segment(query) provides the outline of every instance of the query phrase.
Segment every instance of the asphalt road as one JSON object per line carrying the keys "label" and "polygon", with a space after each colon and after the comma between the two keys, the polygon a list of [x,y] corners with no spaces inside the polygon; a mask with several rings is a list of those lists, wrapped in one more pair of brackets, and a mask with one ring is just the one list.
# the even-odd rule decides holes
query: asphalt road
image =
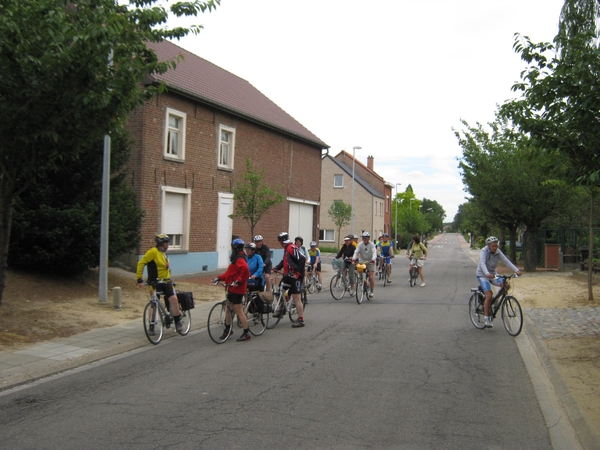
{"label": "asphalt road", "polygon": [[231,340],[222,345],[214,345],[204,330],[182,339],[174,339],[0,395],[0,449],[111,449],[115,448],[230,449],[296,448],[375,449],[545,449],[553,448],[535,393],[514,339],[507,334],[499,320],[493,330],[477,331],[469,321],[467,310],[468,289],[476,284],[474,264],[461,249],[455,236],[449,234],[431,246],[425,269],[427,287],[408,287],[407,259],[396,257],[392,286],[376,285],[375,298],[358,305],[353,297],[335,301],[326,289],[310,297],[305,316],[307,327],[293,330],[287,317],[274,329],[245,343]]}

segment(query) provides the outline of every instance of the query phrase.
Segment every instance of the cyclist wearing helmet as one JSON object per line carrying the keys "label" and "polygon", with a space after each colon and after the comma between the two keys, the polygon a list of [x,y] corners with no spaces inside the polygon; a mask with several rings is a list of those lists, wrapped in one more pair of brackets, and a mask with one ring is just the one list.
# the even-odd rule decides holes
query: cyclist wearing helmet
{"label": "cyclist wearing helmet", "polygon": [[347,273],[350,278],[351,286],[350,291],[350,295],[354,295],[354,266],[352,263],[352,259],[354,255],[356,248],[353,243],[352,239],[353,239],[352,235],[349,235],[344,238],[344,243],[341,247],[336,256],[335,259],[339,259],[343,257],[344,265],[344,272]]}
{"label": "cyclist wearing helmet", "polygon": [[[171,281],[170,266],[166,251],[168,250],[170,237],[166,234],[157,234],[155,237],[156,246],[148,250],[142,258],[138,261],[136,275],[138,287],[143,286],[144,282],[142,278],[144,267],[147,267],[147,283],[155,285],[156,290],[162,292],[170,305],[170,310],[174,318],[176,330],[180,334],[183,330],[183,325],[180,320],[180,312],[178,299],[175,290]],[[154,334],[154,328],[152,324],[149,329],[149,334]],[[159,279],[161,283],[156,283]]]}
{"label": "cyclist wearing helmet", "polygon": [[409,270],[409,282],[410,284],[412,270],[415,264],[417,266],[420,276],[422,282],[420,286],[423,287],[426,285],[425,283],[423,271],[424,263],[427,257],[428,249],[420,242],[420,238],[418,235],[414,235],[412,239],[411,243],[407,249],[407,254],[410,261]]}
{"label": "cyclist wearing helmet", "polygon": [[265,289],[267,292],[271,292],[271,282],[270,275],[272,271],[272,263],[270,255],[270,250],[268,246],[263,242],[263,238],[261,235],[257,235],[253,238],[257,248],[256,253],[262,257],[264,266],[263,271],[263,275],[265,282]]}
{"label": "cyclist wearing helmet", "polygon": [[[378,247],[381,263],[380,271],[384,271],[387,266],[387,272],[382,275],[387,277],[387,284],[391,283],[391,275],[392,269],[391,262],[391,258],[394,258],[394,244],[389,241],[389,237],[388,233],[384,233],[381,238]],[[386,265],[389,263],[389,266]]]}
{"label": "cyclist wearing helmet", "polygon": [[314,270],[317,274],[318,283],[317,288],[319,291],[322,289],[321,260],[320,251],[317,245],[314,241],[310,243],[310,250],[308,251],[310,259],[310,264]]}
{"label": "cyclist wearing helmet", "polygon": [[485,326],[489,328],[493,327],[492,322],[492,318],[489,314],[493,293],[492,295],[491,284],[502,287],[503,281],[495,278],[498,262],[502,261],[506,267],[515,272],[520,276],[521,272],[503,253],[498,247],[498,237],[491,236],[486,239],[486,246],[480,251],[479,262],[477,269],[476,275],[485,294],[484,309],[484,318]]}
{"label": "cyclist wearing helmet", "polygon": [[374,274],[376,254],[376,248],[372,241],[370,243],[370,233],[363,231],[361,235],[362,241],[355,250],[353,257],[353,262],[362,261],[366,263],[370,283],[371,291],[368,298],[372,299],[374,295],[374,286],[375,288]]}
{"label": "cyclist wearing helmet", "polygon": [[[243,312],[242,302],[244,296],[247,292],[247,283],[250,275],[244,251],[244,241],[239,238],[235,238],[232,242],[232,249],[230,263],[226,272],[215,278],[214,282],[222,281],[230,285],[227,296],[228,300],[232,303],[234,311],[240,321],[244,331],[237,341],[251,340],[246,316]],[[232,320],[229,308],[226,308],[226,325],[221,340],[233,334]]]}
{"label": "cyclist wearing helmet", "polygon": [[[283,232],[278,235],[278,240],[284,249],[284,255],[282,261],[272,270],[279,270],[283,269],[283,277],[282,281],[287,284],[291,285],[289,290],[297,310],[298,316],[298,321],[293,323],[292,328],[304,327],[303,306],[300,295],[302,287],[302,280],[304,276],[304,269],[300,264],[301,258],[299,249],[296,246],[289,238],[288,232]],[[283,311],[278,311],[277,314],[283,314]]]}
{"label": "cyclist wearing helmet", "polygon": [[248,291],[262,291],[264,288],[264,280],[263,276],[264,264],[260,255],[256,252],[257,248],[256,244],[251,242],[244,245],[250,276],[248,282]]}

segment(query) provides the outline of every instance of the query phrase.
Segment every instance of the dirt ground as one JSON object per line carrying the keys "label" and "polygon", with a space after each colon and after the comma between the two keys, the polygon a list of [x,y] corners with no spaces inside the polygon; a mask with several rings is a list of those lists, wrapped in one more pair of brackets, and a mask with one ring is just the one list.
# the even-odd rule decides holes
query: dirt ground
{"label": "dirt ground", "polygon": [[[109,291],[108,305],[98,303],[98,273],[94,270],[77,279],[65,279],[8,271],[0,313],[0,358],[3,351],[13,351],[41,342],[69,336],[88,331],[93,328],[113,326],[127,321],[140,319],[147,300],[147,291],[136,287],[134,274],[112,267],[109,272],[109,286],[120,286],[122,290],[122,310],[116,311],[112,306],[112,291]],[[552,359],[556,362],[562,376],[594,430],[600,430],[600,404],[597,400],[600,393],[600,335],[581,338],[560,338],[543,340]],[[521,302],[523,308],[574,308],[598,305],[587,302],[587,285],[584,277],[574,276],[570,273],[552,273],[536,272],[522,277],[515,281],[514,294]],[[208,301],[222,298],[223,292],[221,288],[210,285],[210,277],[199,279],[178,281],[177,288],[182,291],[192,291],[196,301]],[[600,298],[600,286],[596,285],[593,298]]]}

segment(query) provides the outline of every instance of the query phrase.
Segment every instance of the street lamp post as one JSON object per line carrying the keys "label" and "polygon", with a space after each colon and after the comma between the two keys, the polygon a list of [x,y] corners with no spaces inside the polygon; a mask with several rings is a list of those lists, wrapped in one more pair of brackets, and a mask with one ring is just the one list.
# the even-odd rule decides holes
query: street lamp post
{"label": "street lamp post", "polygon": [[395,188],[396,188],[395,207],[395,244],[396,250],[399,250],[398,245],[398,194],[398,187],[402,184],[400,183],[396,183]]}
{"label": "street lamp post", "polygon": [[360,150],[363,148],[359,146],[355,146],[354,148],[353,146],[353,156],[352,177],[352,188],[351,209],[351,234],[354,234],[354,208],[355,176],[355,152],[356,150]]}

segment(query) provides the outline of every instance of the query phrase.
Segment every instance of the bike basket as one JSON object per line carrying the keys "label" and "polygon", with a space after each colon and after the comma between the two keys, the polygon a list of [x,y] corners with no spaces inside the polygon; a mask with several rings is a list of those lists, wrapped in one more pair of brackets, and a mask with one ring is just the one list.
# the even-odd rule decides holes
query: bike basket
{"label": "bike basket", "polygon": [[343,261],[335,259],[332,260],[332,265],[333,269],[338,271],[343,269],[344,268],[344,264]]}
{"label": "bike basket", "polygon": [[195,308],[195,306],[192,292],[181,292],[177,291],[177,297],[182,311],[187,311]]}
{"label": "bike basket", "polygon": [[361,273],[365,272],[367,265],[363,263],[357,263],[356,266],[356,270],[360,273]]}

